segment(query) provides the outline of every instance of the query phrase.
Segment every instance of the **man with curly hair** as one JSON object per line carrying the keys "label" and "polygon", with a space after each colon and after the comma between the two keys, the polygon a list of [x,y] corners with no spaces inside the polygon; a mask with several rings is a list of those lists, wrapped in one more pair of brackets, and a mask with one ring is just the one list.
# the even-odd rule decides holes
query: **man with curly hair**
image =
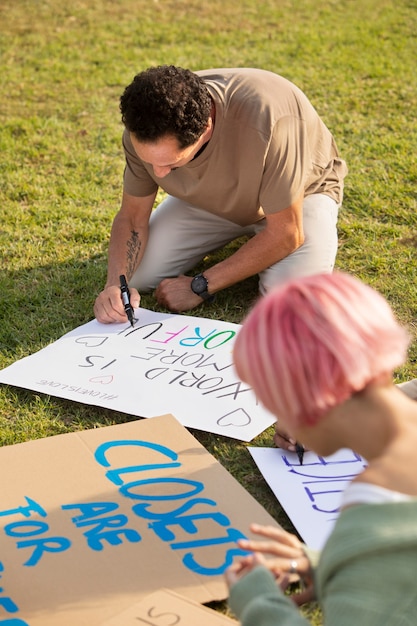
{"label": "man with curly hair", "polygon": [[[322,272],[332,272],[337,249],[337,216],[342,200],[346,164],[339,156],[333,137],[303,92],[282,76],[260,69],[216,69],[193,72],[179,67],[166,65],[150,68],[136,75],[121,97],[120,105],[124,126],[123,143],[126,159],[122,203],[113,223],[110,240],[107,281],[94,306],[96,318],[102,323],[123,322],[126,317],[120,294],[119,275],[125,274],[129,282],[132,306],[139,307],[139,292],[154,290],[158,304],[177,312],[189,310],[212,298],[215,293],[254,275],[259,275],[259,291],[263,296],[275,285],[293,277]],[[187,275],[207,255],[241,236],[243,242],[234,253],[195,276]],[[165,199],[153,210],[159,188],[167,193]]]}

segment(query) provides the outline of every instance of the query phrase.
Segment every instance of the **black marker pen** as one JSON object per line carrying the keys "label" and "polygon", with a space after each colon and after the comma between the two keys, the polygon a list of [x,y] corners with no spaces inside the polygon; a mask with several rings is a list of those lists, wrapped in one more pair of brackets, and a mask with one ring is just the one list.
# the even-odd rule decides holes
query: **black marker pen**
{"label": "black marker pen", "polygon": [[297,443],[296,442],[295,449],[301,466],[302,464],[303,466],[303,462],[304,452],[305,452],[304,448],[301,444]]}
{"label": "black marker pen", "polygon": [[125,275],[120,275],[120,284],[121,294],[123,305],[129,321],[132,327],[133,327],[136,320],[134,316],[134,312],[130,302],[130,294],[128,286]]}

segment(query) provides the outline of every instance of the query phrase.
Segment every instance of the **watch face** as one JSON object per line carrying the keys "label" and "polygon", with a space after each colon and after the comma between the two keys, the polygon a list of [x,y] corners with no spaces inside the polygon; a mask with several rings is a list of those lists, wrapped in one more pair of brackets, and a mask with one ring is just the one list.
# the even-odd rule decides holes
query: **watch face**
{"label": "watch face", "polygon": [[200,274],[200,275],[195,276],[192,281],[191,285],[192,291],[198,295],[202,293],[207,291],[208,282],[204,276]]}

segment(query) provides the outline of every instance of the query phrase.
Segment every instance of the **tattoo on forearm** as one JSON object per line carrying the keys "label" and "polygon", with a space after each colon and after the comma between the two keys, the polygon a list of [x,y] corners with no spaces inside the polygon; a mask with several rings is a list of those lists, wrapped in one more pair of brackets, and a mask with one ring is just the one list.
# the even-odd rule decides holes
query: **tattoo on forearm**
{"label": "tattoo on forearm", "polygon": [[130,279],[133,275],[137,267],[137,261],[141,247],[141,242],[139,238],[139,232],[132,230],[130,239],[127,242],[127,274]]}

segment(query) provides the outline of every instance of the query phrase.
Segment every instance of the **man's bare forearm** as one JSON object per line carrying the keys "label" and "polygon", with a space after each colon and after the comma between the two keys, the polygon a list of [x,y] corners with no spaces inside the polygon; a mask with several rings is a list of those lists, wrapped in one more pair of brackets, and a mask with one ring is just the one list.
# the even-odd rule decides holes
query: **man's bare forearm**
{"label": "man's bare forearm", "polygon": [[267,218],[267,223],[264,229],[246,242],[232,255],[206,271],[205,275],[213,292],[223,289],[256,274],[278,262],[299,248],[304,242],[301,213],[301,199],[296,205],[281,213]]}
{"label": "man's bare forearm", "polygon": [[138,267],[145,251],[148,236],[149,218],[152,208],[154,196],[146,198],[134,198],[124,195],[121,209],[114,219],[111,231],[108,256],[108,276],[106,286],[118,284],[120,274],[124,274],[129,281]]}
{"label": "man's bare forearm", "polygon": [[119,223],[115,220],[112,230],[109,247],[108,262],[108,274],[106,286],[114,285],[118,283],[120,274],[124,274],[129,282],[138,266],[143,255],[144,247],[144,243],[147,238],[147,233],[131,227],[131,225]]}
{"label": "man's bare forearm", "polygon": [[131,230],[131,237],[128,239],[126,247],[126,256],[127,260],[126,269],[126,275],[129,281],[133,275],[139,263],[141,247],[142,247],[141,240],[139,234],[139,232],[135,230]]}

